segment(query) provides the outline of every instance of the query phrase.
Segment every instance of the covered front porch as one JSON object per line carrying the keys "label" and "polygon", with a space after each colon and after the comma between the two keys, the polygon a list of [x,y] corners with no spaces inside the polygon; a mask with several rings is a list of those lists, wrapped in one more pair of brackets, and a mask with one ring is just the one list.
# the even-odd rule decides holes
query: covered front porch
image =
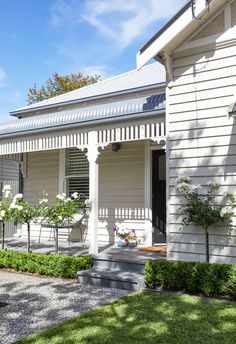
{"label": "covered front porch", "polygon": [[[59,193],[65,193],[69,196],[75,191],[79,193],[85,198],[89,198],[90,206],[87,222],[85,221],[83,231],[63,231],[64,241],[74,241],[81,240],[89,244],[89,253],[97,254],[101,246],[113,245],[115,241],[113,226],[120,226],[136,230],[139,246],[151,246],[155,243],[165,242],[165,204],[166,200],[165,173],[165,149],[166,139],[165,116],[165,93],[153,93],[153,89],[142,94],[115,101],[108,100],[94,106],[55,108],[52,113],[45,109],[43,114],[33,113],[29,116],[19,120],[6,123],[0,126],[0,154],[2,159],[11,159],[19,162],[22,174],[22,191],[25,201],[36,203],[44,192],[48,193],[49,202]],[[32,225],[31,239],[37,242],[54,239],[54,230],[37,225]],[[24,226],[20,235],[24,239]]]}

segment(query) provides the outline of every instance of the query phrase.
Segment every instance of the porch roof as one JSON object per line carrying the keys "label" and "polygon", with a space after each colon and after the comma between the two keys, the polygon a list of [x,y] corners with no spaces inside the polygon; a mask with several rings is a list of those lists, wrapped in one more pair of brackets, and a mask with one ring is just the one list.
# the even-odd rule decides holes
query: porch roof
{"label": "porch roof", "polygon": [[162,114],[165,112],[165,92],[153,95],[119,101],[115,101],[103,104],[61,111],[46,115],[41,115],[13,121],[2,123],[0,126],[0,138],[6,138],[18,135],[23,135],[32,134],[34,132],[42,132],[83,126],[96,123],[96,122],[101,123],[104,121],[108,122],[137,116],[141,114],[150,116],[152,113],[156,115],[157,113]]}
{"label": "porch roof", "polygon": [[153,63],[138,71],[134,70],[123,73],[81,88],[32,104],[23,107],[10,112],[11,115],[16,117],[31,113],[35,113],[37,111],[42,111],[46,109],[54,109],[59,107],[57,106],[61,106],[73,105],[91,101],[105,99],[119,95],[125,95],[125,96],[131,92],[138,92],[141,90],[149,89],[158,85],[165,87],[165,68],[159,63]]}

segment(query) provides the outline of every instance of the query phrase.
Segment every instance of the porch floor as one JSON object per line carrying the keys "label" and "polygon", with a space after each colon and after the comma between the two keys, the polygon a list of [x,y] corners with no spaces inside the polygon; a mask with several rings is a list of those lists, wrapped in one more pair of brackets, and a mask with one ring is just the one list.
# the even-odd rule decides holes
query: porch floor
{"label": "porch floor", "polygon": [[[143,263],[148,260],[159,259],[166,259],[166,253],[141,251],[139,249],[142,247],[132,248],[121,248],[114,245],[108,245],[106,246],[99,244],[99,251],[98,255],[93,255],[93,258],[98,258],[110,260],[116,260],[131,261],[139,262]],[[66,242],[62,241],[64,242],[59,242],[59,246],[60,254],[68,256],[84,256],[89,254],[88,247],[86,243],[78,242]],[[31,250],[33,253],[50,254],[54,254],[55,250],[55,245],[53,241],[47,241],[39,243],[32,240],[31,245]],[[8,250],[12,250],[26,252],[27,242],[22,240],[19,238],[10,238],[5,240],[5,246]]]}
{"label": "porch floor", "polygon": [[110,260],[119,260],[129,262],[139,262],[143,263],[148,260],[161,259],[166,259],[166,254],[164,253],[156,252],[140,251],[140,247],[134,248],[130,248],[118,247],[115,245],[113,245],[100,251],[98,255],[93,255],[93,258],[98,258]]}

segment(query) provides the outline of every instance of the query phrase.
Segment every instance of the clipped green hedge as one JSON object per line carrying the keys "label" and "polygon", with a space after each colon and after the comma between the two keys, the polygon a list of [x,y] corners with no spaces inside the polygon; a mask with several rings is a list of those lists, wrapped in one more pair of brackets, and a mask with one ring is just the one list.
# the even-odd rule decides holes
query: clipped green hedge
{"label": "clipped green hedge", "polygon": [[164,289],[177,290],[182,290],[188,292],[200,293],[207,296],[229,295],[236,299],[236,265],[217,264],[194,262],[185,262],[161,260],[155,260],[153,261],[148,261],[145,266],[145,282],[147,287],[152,288],[160,287]]}
{"label": "clipped green hedge", "polygon": [[85,270],[90,268],[92,264],[92,259],[88,256],[75,257],[58,255],[52,255],[36,254],[24,252],[10,251],[0,250],[0,268],[8,268],[13,269],[17,271],[25,271],[50,276],[68,278],[77,278],[77,272],[81,270]]}

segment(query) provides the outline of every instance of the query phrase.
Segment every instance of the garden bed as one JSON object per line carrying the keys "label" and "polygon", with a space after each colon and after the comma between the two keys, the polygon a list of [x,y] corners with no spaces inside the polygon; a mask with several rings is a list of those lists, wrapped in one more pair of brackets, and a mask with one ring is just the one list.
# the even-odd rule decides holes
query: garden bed
{"label": "garden bed", "polygon": [[206,296],[229,296],[236,300],[236,265],[224,264],[203,263],[199,262],[185,262],[161,260],[153,260],[147,262],[145,266],[145,282],[147,287],[152,288],[158,288],[195,293],[200,293]]}
{"label": "garden bed", "polygon": [[21,252],[0,250],[0,268],[5,268],[12,269],[16,271],[21,271],[40,274],[42,275],[58,277],[69,278],[77,278],[77,271],[85,270],[91,268],[92,262],[92,258],[89,256],[73,257],[58,255],[52,255],[36,254],[25,252]]}

